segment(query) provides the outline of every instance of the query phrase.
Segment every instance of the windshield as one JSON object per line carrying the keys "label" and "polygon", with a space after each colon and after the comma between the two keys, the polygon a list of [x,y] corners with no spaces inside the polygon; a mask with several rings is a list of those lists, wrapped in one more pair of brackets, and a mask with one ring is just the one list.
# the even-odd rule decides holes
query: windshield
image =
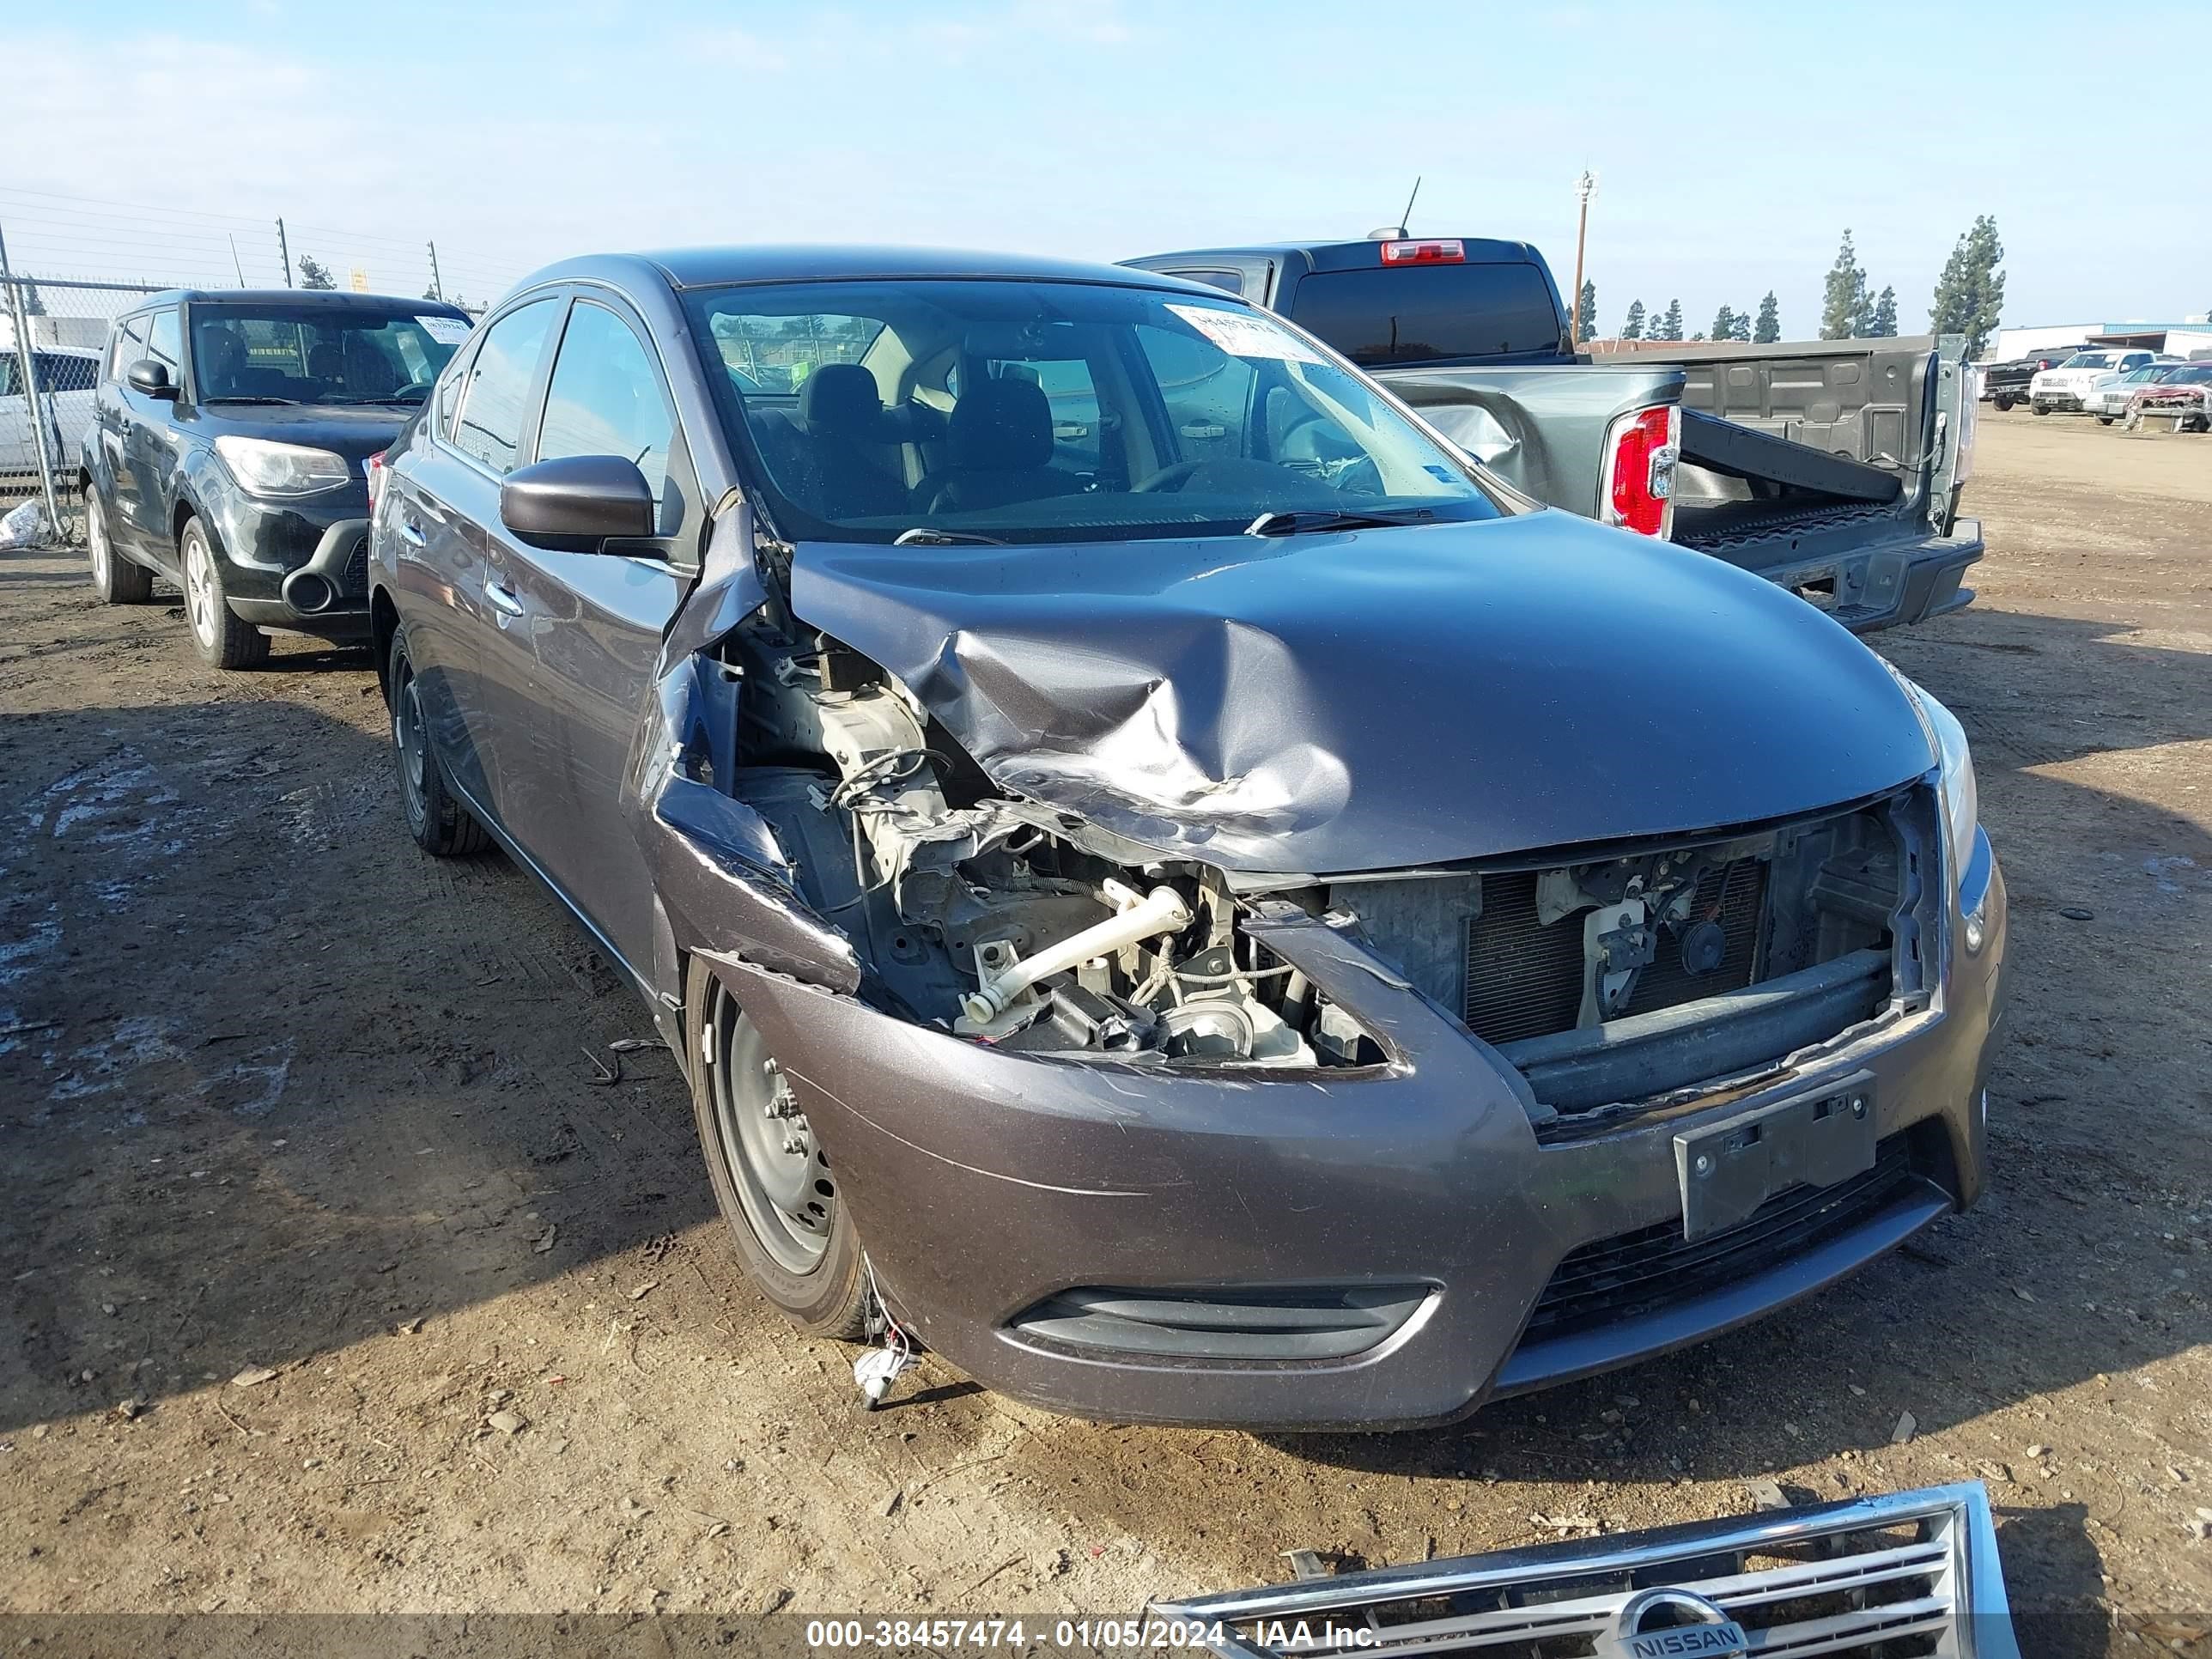
{"label": "windshield", "polygon": [[1390,407],[1355,372],[1266,313],[1196,295],[1101,284],[921,279],[733,286],[686,295],[724,417],[787,535],[854,541],[1040,543],[1322,529],[1498,517],[1501,510],[1460,460]]}
{"label": "windshield", "polygon": [[315,404],[419,404],[469,330],[465,319],[428,312],[420,314],[355,307],[195,305],[191,312],[192,364],[198,400]]}
{"label": "windshield", "polygon": [[2085,352],[2077,354],[2060,366],[2068,369],[2104,368],[2111,366],[2114,360],[2113,354],[2106,352]]}

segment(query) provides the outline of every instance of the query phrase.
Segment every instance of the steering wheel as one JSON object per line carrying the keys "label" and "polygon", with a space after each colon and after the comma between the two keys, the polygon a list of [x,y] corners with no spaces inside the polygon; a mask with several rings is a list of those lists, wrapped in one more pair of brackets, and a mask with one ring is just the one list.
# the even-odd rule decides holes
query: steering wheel
{"label": "steering wheel", "polygon": [[392,395],[392,401],[419,401],[427,398],[434,382],[417,380],[396,389]]}
{"label": "steering wheel", "polygon": [[1133,486],[1132,493],[1171,492],[1181,489],[1207,463],[1198,460],[1187,460],[1170,465]]}

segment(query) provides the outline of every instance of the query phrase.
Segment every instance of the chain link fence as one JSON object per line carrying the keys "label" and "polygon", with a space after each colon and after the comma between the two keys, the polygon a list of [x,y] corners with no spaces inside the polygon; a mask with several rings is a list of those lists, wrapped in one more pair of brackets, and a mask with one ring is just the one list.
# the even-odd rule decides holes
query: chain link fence
{"label": "chain link fence", "polygon": [[17,532],[6,538],[19,544],[82,540],[83,506],[78,484],[86,440],[92,428],[101,356],[112,318],[157,289],[150,284],[46,279],[0,275],[0,515],[14,514],[27,503],[37,507],[35,525],[16,517]]}
{"label": "chain link fence", "polygon": [[148,295],[166,289],[325,289],[441,299],[477,314],[523,272],[506,262],[438,247],[434,243],[270,219],[137,204],[0,184],[0,549],[82,541],[83,507],[78,483],[111,323]]}

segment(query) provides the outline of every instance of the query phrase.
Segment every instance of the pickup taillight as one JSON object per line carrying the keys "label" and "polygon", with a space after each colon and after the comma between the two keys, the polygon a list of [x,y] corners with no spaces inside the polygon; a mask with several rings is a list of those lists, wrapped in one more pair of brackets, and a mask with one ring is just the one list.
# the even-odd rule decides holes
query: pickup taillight
{"label": "pickup taillight", "polygon": [[363,465],[373,516],[380,506],[383,489],[388,477],[388,469],[386,459],[386,452],[378,452],[366,458]]}
{"label": "pickup taillight", "polygon": [[1601,478],[1601,512],[1606,522],[1664,540],[1671,534],[1675,471],[1680,457],[1680,410],[1678,404],[1651,406],[1616,418],[1607,429]]}

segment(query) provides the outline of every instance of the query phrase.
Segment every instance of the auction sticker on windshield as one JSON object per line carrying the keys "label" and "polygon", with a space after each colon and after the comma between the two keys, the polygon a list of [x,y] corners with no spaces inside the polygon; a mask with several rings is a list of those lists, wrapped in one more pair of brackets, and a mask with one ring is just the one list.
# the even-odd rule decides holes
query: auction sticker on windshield
{"label": "auction sticker on windshield", "polygon": [[1264,316],[1206,307],[1170,303],[1165,308],[1189,325],[1226,354],[1244,358],[1264,358],[1320,364],[1325,361],[1308,345]]}
{"label": "auction sticker on windshield", "polygon": [[459,345],[468,337],[471,325],[463,319],[442,315],[417,315],[415,319],[437,344]]}

